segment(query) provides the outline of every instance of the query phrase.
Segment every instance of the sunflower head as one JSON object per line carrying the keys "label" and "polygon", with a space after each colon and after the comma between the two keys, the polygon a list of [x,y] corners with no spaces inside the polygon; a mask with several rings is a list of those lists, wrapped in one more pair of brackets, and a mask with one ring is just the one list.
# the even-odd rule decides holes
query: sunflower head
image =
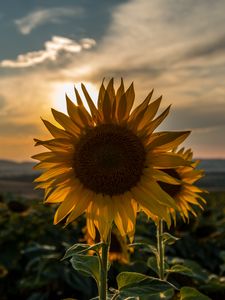
{"label": "sunflower head", "polygon": [[177,153],[170,152],[173,148],[178,146],[191,132],[155,132],[155,130],[168,115],[170,107],[166,108],[162,113],[156,116],[159,108],[162,96],[152,101],[153,90],[149,93],[145,100],[133,109],[135,94],[133,84],[125,91],[123,80],[116,92],[112,78],[106,88],[102,82],[96,106],[84,85],[81,85],[88,107],[88,111],[75,87],[77,101],[76,105],[66,96],[68,116],[53,109],[52,110],[56,125],[44,120],[45,125],[53,137],[46,141],[35,139],[36,144],[46,147],[49,151],[32,156],[40,162],[36,165],[36,169],[43,169],[43,174],[34,181],[38,182],[37,187],[45,189],[45,203],[60,203],[54,218],[54,223],[58,223],[66,217],[66,224],[70,223],[85,211],[87,219],[87,228],[91,237],[95,240],[96,232],[96,227],[99,232],[102,240],[106,240],[110,229],[114,222],[122,236],[128,235],[132,241],[134,233],[137,210],[141,207],[148,216],[155,215],[170,223],[170,215],[166,212],[171,208],[176,209],[177,205],[174,199],[160,187],[156,180],[171,181],[171,177],[158,169],[168,169],[191,164]]}
{"label": "sunflower head", "polygon": [[[194,185],[197,180],[201,179],[204,175],[204,170],[196,169],[200,161],[199,160],[193,161],[193,152],[189,149],[185,150],[183,148],[176,152],[180,156],[185,160],[190,162],[190,166],[180,166],[176,168],[170,169],[164,169],[163,172],[175,179],[177,182],[176,184],[166,183],[167,182],[158,181],[158,183],[162,189],[172,197],[176,201],[177,207],[177,211],[184,221],[188,221],[190,212],[193,216],[197,216],[194,207],[198,206],[203,209],[202,203],[206,203],[205,199],[199,194],[204,193],[202,192],[208,192]],[[173,217],[174,221],[176,221],[176,210],[170,209],[171,214]]]}

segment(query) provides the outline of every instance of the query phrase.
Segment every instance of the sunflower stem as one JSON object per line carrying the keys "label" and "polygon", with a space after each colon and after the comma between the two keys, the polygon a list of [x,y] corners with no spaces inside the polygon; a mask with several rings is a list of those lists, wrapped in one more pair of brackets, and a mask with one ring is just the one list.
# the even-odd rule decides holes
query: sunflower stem
{"label": "sunflower stem", "polygon": [[107,300],[107,294],[108,288],[107,283],[108,265],[108,259],[109,249],[111,237],[111,232],[110,232],[106,243],[105,241],[102,245],[101,254],[100,273],[99,292],[99,300]]}
{"label": "sunflower stem", "polygon": [[165,249],[163,241],[163,221],[164,220],[160,219],[157,226],[157,241],[158,259],[158,266],[159,278],[162,280],[164,280],[165,270]]}

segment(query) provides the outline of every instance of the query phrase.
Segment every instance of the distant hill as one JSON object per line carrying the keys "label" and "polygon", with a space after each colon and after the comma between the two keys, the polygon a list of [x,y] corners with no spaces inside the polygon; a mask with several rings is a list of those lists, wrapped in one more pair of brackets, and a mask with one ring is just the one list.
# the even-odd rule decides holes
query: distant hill
{"label": "distant hill", "polygon": [[206,160],[202,160],[198,167],[205,170],[205,175],[198,183],[199,186],[204,188],[210,191],[225,191],[225,160],[223,159],[204,159]]}
{"label": "distant hill", "polygon": [[208,173],[213,172],[217,172],[221,173],[221,172],[225,173],[225,159],[202,159],[200,163],[199,167],[203,169]]}
{"label": "distant hill", "polygon": [[34,176],[39,173],[33,169],[33,166],[36,164],[32,162],[18,162],[7,160],[0,160],[0,178],[7,178],[16,176],[27,176],[32,175]]}
{"label": "distant hill", "polygon": [[0,194],[9,194],[17,196],[15,197],[36,198],[42,198],[42,192],[34,190],[35,185],[33,181],[38,174],[38,172],[32,169],[35,163],[31,162],[23,162],[19,163],[14,161],[4,160],[0,160]]}
{"label": "distant hill", "polygon": [[[32,168],[36,164],[32,162],[18,162],[7,160],[0,160],[0,193],[11,193],[31,197],[41,195],[34,190],[34,185],[33,181],[38,175],[40,173]],[[205,177],[198,182],[198,186],[205,188],[210,191],[210,190],[219,191],[225,191],[225,160],[221,159],[206,159],[202,160],[198,168],[205,170]]]}

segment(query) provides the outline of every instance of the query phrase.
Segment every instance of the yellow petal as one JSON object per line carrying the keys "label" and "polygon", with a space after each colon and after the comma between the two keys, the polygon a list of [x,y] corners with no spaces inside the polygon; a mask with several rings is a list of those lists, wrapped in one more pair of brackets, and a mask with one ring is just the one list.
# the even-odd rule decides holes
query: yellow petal
{"label": "yellow petal", "polygon": [[50,150],[54,151],[58,151],[57,150],[61,152],[61,151],[65,152],[69,151],[73,151],[74,149],[74,147],[76,139],[75,137],[72,139],[60,138],[43,141],[38,139],[34,139],[35,143],[35,146],[37,146],[41,145],[45,147]]}
{"label": "yellow petal", "polygon": [[111,101],[108,93],[106,90],[104,97],[102,107],[103,118],[105,123],[110,123],[111,121]]}
{"label": "yellow petal", "polygon": [[63,167],[56,167],[58,166],[54,167],[45,172],[37,178],[36,177],[35,182],[40,182],[48,180],[50,180],[55,177],[60,176],[58,175],[64,174],[69,171],[70,171],[70,169]]}
{"label": "yellow petal", "polygon": [[74,206],[73,210],[68,217],[66,221],[66,225],[70,223],[80,216],[87,208],[90,203],[90,201],[92,197],[92,193],[89,191],[85,190],[82,194],[80,192],[79,201],[77,201],[75,207]]}
{"label": "yellow petal", "polygon": [[156,169],[152,169],[146,168],[143,173],[154,178],[155,180],[167,183],[176,185],[180,185],[181,183],[182,182],[178,179],[173,177],[162,171]]}
{"label": "yellow petal", "polygon": [[129,118],[129,122],[130,122],[138,117],[138,116],[141,112],[146,111],[147,108],[151,98],[154,90],[152,90],[148,95],[144,101],[138,106],[137,106],[131,114]]}
{"label": "yellow petal", "polygon": [[126,110],[125,118],[126,120],[129,116],[131,110],[133,106],[135,98],[134,86],[133,81],[132,83],[128,89],[127,90],[125,94],[126,96],[126,103],[127,101]]}
{"label": "yellow petal", "polygon": [[122,236],[128,235],[128,236],[132,241],[134,235],[135,229],[136,218],[137,206],[136,201],[132,200],[132,194],[129,192],[125,193],[125,194],[112,197],[114,198],[116,210],[115,215],[115,223],[121,233]]}
{"label": "yellow petal", "polygon": [[181,157],[180,156],[173,153],[159,153],[149,152],[147,155],[147,159],[146,159],[148,164],[158,168],[173,168],[188,165],[189,165],[192,163],[185,160]]}
{"label": "yellow petal", "polygon": [[58,138],[69,138],[72,136],[70,135],[66,132],[66,131],[59,128],[49,122],[49,121],[42,119],[43,122],[46,127],[52,135],[53,137]]}
{"label": "yellow petal", "polygon": [[93,202],[92,210],[93,210],[94,223],[96,227],[99,231],[102,241],[105,242],[107,241],[109,232],[112,226],[113,218],[114,218],[112,201],[111,197],[106,195],[104,197],[102,194],[98,194],[94,197]]}
{"label": "yellow petal", "polygon": [[144,127],[149,124],[149,122],[153,119],[157,112],[161,102],[162,96],[159,97],[159,98],[154,101],[154,102],[149,104],[147,108],[143,118],[140,123],[138,127],[140,130]]}
{"label": "yellow petal", "polygon": [[120,101],[120,99],[125,92],[124,87],[123,79],[121,77],[121,83],[117,91],[116,96],[116,101],[118,105]]}
{"label": "yellow petal", "polygon": [[68,114],[74,123],[80,128],[82,128],[88,125],[89,125],[89,120],[85,114],[83,114],[82,110],[77,106],[69,99],[67,95],[66,96],[67,106],[67,110]]}
{"label": "yellow petal", "polygon": [[[64,166],[64,163],[52,163],[44,162],[40,162],[34,166],[33,168],[34,170],[38,170],[45,169],[46,170],[56,166]],[[65,167],[70,167],[70,165],[65,165]]]}
{"label": "yellow petal", "polygon": [[146,130],[147,133],[150,134],[159,126],[169,113],[171,105],[165,110],[164,110],[162,114],[160,115],[155,119],[148,125],[142,129],[143,130],[141,131]]}
{"label": "yellow petal", "polygon": [[87,90],[86,91],[86,87],[82,84],[81,83],[81,87],[88,104],[89,107],[93,118],[94,118],[95,122],[98,122],[101,118],[99,112],[96,107]]}
{"label": "yellow petal", "polygon": [[93,240],[95,240],[96,232],[95,226],[94,224],[93,209],[92,210],[93,205],[93,201],[92,200],[86,210],[87,229],[89,234]]}
{"label": "yellow petal", "polygon": [[161,218],[166,220],[168,222],[169,218],[170,220],[168,213],[167,215],[167,211],[166,206],[160,204],[158,200],[151,192],[142,186],[140,185],[138,185],[138,186],[131,189],[131,191],[133,195],[136,200],[144,210],[146,213],[149,212],[151,216],[151,214],[153,214]]}
{"label": "yellow petal", "polygon": [[106,89],[105,88],[103,82],[104,82],[104,78],[103,80],[99,91],[98,97],[98,101],[97,104],[99,112],[102,113],[103,102],[105,94]]}
{"label": "yellow petal", "polygon": [[111,78],[106,89],[107,93],[108,93],[111,105],[111,107],[112,107],[115,100],[116,95],[115,97],[114,83],[114,79],[112,78]]}
{"label": "yellow petal", "polygon": [[133,111],[129,117],[128,122],[128,127],[134,131],[136,131],[137,130],[139,125],[142,120],[148,106],[148,104],[152,96],[153,92],[153,89],[150,93],[142,103]]}
{"label": "yellow petal", "polygon": [[66,198],[60,205],[55,214],[54,219],[54,224],[56,224],[58,223],[66,217],[74,208],[79,200],[76,196],[76,191],[74,190],[68,194]]}
{"label": "yellow petal", "polygon": [[120,100],[118,105],[117,116],[119,123],[125,118],[127,107],[127,101],[126,96],[125,94],[121,96]]}
{"label": "yellow petal", "polygon": [[[183,132],[165,132],[159,136],[160,137],[153,139],[155,140],[151,142],[147,148],[149,149],[147,150],[153,150],[151,149],[163,151],[168,151],[176,147],[180,144],[189,136],[190,132],[191,131],[185,131]],[[158,149],[153,149],[156,148]]]}
{"label": "yellow petal", "polygon": [[151,192],[160,203],[170,208],[174,208],[174,209],[178,208],[176,206],[175,200],[162,189],[159,185],[159,184],[153,181],[150,181],[146,179],[141,181],[142,187],[143,185],[146,189],[151,191]]}
{"label": "yellow petal", "polygon": [[79,128],[69,117],[62,113],[53,109],[52,108],[52,113],[55,119],[65,130],[71,134],[76,136],[76,135],[80,134],[80,130]]}
{"label": "yellow petal", "polygon": [[36,160],[43,161],[47,160],[48,158],[52,157],[52,152],[45,152],[37,154],[36,154],[31,157],[32,158]]}
{"label": "yellow petal", "polygon": [[57,187],[57,188],[48,193],[45,198],[45,203],[58,203],[64,201],[68,194],[71,190],[71,187]]}

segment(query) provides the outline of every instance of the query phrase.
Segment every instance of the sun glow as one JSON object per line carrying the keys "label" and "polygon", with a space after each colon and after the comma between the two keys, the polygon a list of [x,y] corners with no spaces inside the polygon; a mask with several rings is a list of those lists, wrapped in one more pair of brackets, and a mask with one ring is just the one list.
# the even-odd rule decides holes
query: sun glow
{"label": "sun glow", "polygon": [[[74,87],[76,87],[80,95],[87,110],[89,110],[88,106],[83,95],[83,94],[80,83],[66,82],[60,82],[54,84],[52,92],[52,102],[53,108],[62,112],[65,113],[67,112],[66,105],[65,95],[67,94],[70,99],[75,103],[76,103],[76,98],[74,90]],[[95,85],[89,82],[83,82],[87,89],[95,104],[97,103],[98,94],[98,90]]]}

